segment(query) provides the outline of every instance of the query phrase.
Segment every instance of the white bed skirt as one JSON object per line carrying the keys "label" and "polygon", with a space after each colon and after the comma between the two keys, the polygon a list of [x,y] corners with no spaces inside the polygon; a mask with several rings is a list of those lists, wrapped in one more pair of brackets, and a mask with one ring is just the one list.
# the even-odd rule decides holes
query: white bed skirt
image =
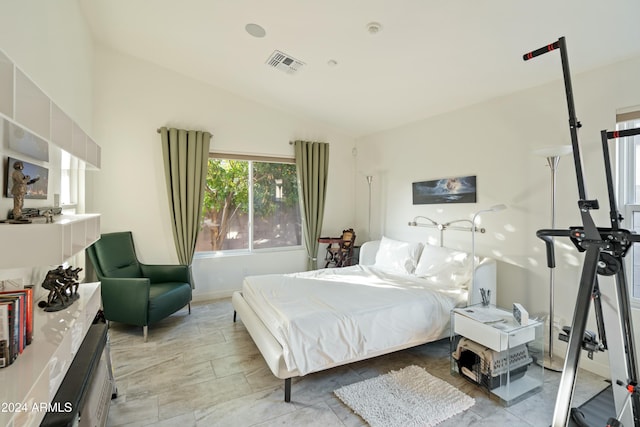
{"label": "white bed skirt", "polygon": [[[262,321],[256,316],[254,312],[244,299],[240,291],[235,291],[232,297],[232,303],[234,308],[263,356],[265,361],[274,375],[280,379],[285,379],[300,376],[298,370],[289,371],[286,366],[283,354],[283,348],[271,334]],[[381,351],[371,353],[366,356],[342,361],[343,362],[326,365],[319,371],[336,367],[398,351],[424,344],[434,340],[422,341],[414,341]],[[437,339],[449,337],[449,330]]]}

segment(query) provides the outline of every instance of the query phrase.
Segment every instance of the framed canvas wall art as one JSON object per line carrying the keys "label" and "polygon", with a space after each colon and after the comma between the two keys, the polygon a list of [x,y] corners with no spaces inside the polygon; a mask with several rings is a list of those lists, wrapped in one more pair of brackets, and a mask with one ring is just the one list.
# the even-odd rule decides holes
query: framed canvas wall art
{"label": "framed canvas wall art", "polygon": [[463,177],[443,178],[434,180],[417,182],[412,183],[413,205],[423,204],[460,203],[476,203],[476,176],[461,176]]}

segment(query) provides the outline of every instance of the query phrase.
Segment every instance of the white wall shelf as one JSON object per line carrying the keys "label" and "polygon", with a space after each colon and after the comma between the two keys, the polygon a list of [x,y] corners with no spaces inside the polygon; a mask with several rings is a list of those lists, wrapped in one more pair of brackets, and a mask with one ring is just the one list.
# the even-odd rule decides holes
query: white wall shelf
{"label": "white wall shelf", "polygon": [[13,117],[13,93],[14,67],[12,62],[0,51],[0,113],[1,113],[9,117]]}
{"label": "white wall shelf", "polygon": [[20,410],[8,411],[0,411],[0,425],[12,427],[25,426],[38,426],[45,415],[46,411],[33,410],[41,404],[46,404],[53,399],[100,307],[100,283],[84,283],[79,286],[80,298],[66,309],[56,312],[46,312],[34,306],[34,329],[33,340],[10,366],[0,369],[0,402],[20,404]]}
{"label": "white wall shelf", "polygon": [[[101,155],[100,147],[24,73],[0,50],[0,130],[2,130],[0,152],[5,148],[8,153],[18,152],[27,160],[32,159],[45,162],[49,162],[49,146],[54,145],[85,162],[86,167],[100,169]],[[54,224],[46,224],[44,218],[35,218],[31,224],[19,224],[0,223],[0,239],[6,246],[0,261],[0,269],[15,268],[61,264],[90,245],[100,237],[100,218],[98,214],[83,214],[70,216],[56,216]]]}
{"label": "white wall shelf", "polygon": [[87,167],[91,169],[100,169],[101,165],[100,147],[86,132],[65,113],[24,73],[0,50],[0,119],[3,115],[9,122],[22,128],[26,132],[57,146],[86,163]]}
{"label": "white wall shelf", "polygon": [[22,72],[16,68],[14,73],[15,97],[15,109],[14,118],[16,122],[22,125],[29,131],[38,135],[45,139],[50,139],[50,106],[51,102],[45,93],[39,89],[37,85],[32,81]]}
{"label": "white wall shelf", "polygon": [[36,265],[57,265],[83,250],[97,240],[100,235],[100,214],[80,214],[78,215],[63,215],[54,217],[55,222],[47,224],[44,218],[35,218],[31,224],[20,224],[0,223],[0,240],[5,243],[5,250],[0,258],[0,269],[23,267],[30,267]]}
{"label": "white wall shelf", "polygon": [[66,152],[71,153],[72,142],[73,122],[67,114],[54,103],[51,103],[51,141],[56,145]]}

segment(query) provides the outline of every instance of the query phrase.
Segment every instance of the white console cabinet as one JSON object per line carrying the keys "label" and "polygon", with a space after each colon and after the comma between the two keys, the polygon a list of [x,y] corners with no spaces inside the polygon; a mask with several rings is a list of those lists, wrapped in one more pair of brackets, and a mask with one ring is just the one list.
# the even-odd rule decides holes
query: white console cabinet
{"label": "white console cabinet", "polygon": [[0,425],[10,427],[39,426],[46,413],[47,407],[54,397],[99,309],[101,304],[99,283],[84,283],[79,286],[80,298],[66,309],[56,312],[45,312],[38,307],[34,307],[34,330],[32,343],[26,347],[21,355],[9,366],[0,370],[0,417]]}

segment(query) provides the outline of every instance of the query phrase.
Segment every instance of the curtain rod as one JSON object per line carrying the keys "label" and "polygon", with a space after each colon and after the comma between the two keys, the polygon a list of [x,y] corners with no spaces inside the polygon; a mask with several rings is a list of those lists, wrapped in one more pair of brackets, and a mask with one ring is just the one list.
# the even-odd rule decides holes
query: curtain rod
{"label": "curtain rod", "polygon": [[[161,133],[161,128],[158,128],[157,131],[157,133]],[[201,131],[204,132],[209,132],[207,131]]]}

